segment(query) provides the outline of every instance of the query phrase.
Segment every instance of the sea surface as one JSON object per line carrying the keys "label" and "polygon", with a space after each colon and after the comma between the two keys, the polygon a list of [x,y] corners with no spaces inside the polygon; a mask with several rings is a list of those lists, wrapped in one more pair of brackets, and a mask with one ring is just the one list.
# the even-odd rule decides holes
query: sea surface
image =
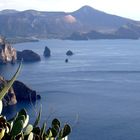
{"label": "sea surface", "polygon": [[[34,105],[31,103],[20,103],[12,107],[6,109],[3,113],[8,117],[12,117],[16,111],[24,107],[31,116],[30,119],[31,123],[35,120],[36,114],[42,104],[42,118],[41,122],[47,121],[49,126],[52,119],[56,117],[61,120],[62,124],[69,123],[72,127],[72,132],[68,140],[140,140],[140,40],[104,40],[82,41],[54,40],[41,40],[38,42],[15,44],[14,47],[18,50],[31,49],[41,55],[42,61],[33,63],[23,63],[22,69],[18,78],[20,80],[36,91],[41,95],[42,99]],[[11,65],[0,66],[0,74],[4,75],[6,79],[9,79],[16,70],[19,65]],[[51,58],[43,58],[43,52],[46,45],[51,49]],[[74,56],[66,56],[66,51],[70,49],[74,52]],[[69,62],[65,63],[65,58],[68,58]]]}

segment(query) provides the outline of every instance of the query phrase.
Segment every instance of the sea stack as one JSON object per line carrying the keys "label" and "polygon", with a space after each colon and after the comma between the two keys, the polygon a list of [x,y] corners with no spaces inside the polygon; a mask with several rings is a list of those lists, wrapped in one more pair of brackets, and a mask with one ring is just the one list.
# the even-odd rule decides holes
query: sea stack
{"label": "sea stack", "polygon": [[68,63],[68,59],[65,59],[65,62]]}
{"label": "sea stack", "polygon": [[70,50],[69,49],[66,53],[67,56],[69,56],[73,55],[73,52]]}
{"label": "sea stack", "polygon": [[44,52],[44,56],[46,57],[50,57],[51,56],[51,52],[49,48],[46,46]]}

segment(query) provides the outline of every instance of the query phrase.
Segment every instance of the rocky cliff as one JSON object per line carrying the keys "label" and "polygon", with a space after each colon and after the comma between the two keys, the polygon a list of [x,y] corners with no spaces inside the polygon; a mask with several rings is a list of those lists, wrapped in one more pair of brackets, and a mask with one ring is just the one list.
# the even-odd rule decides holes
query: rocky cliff
{"label": "rocky cliff", "polygon": [[17,58],[16,53],[16,49],[11,46],[8,42],[6,42],[5,38],[4,38],[0,36],[0,64],[4,64],[8,62],[13,63],[15,62]]}
{"label": "rocky cliff", "polygon": [[[17,101],[15,93],[12,86],[11,88],[10,88],[10,89],[3,99],[3,102],[4,106],[11,105],[13,105],[17,103]],[[0,91],[2,89],[5,84],[7,84],[7,82],[1,75],[0,78]]]}
{"label": "rocky cliff", "polygon": [[[3,99],[3,102],[4,106],[11,105],[13,105],[17,103],[18,102],[22,101],[35,102],[36,100],[41,98],[40,95],[37,95],[36,91],[31,89],[28,87],[23,83],[19,81],[15,81],[13,85]],[[5,84],[7,84],[7,80],[5,80],[1,75],[0,78],[0,91],[4,85]]]}
{"label": "rocky cliff", "polygon": [[35,90],[33,90],[23,83],[19,81],[15,81],[13,85],[13,88],[16,95],[17,101],[24,101],[35,102],[36,100],[41,98],[39,94],[38,96]]}

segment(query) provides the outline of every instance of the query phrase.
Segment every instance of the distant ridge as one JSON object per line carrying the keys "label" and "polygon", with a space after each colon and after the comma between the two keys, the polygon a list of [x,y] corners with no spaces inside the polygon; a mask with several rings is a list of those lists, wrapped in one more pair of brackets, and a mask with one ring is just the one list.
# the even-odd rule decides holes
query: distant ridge
{"label": "distant ridge", "polygon": [[0,10],[0,14],[13,14],[18,12],[20,11],[10,9],[6,9],[1,11]]}
{"label": "distant ridge", "polygon": [[138,22],[131,19],[125,18],[119,16],[108,14],[104,12],[95,9],[89,6],[84,6],[79,9],[73,12],[45,12],[33,10],[20,11],[12,10],[6,10],[0,11],[0,34],[1,34],[7,37],[26,37],[47,38],[62,38],[60,39],[66,38],[77,32],[81,34],[86,33],[88,33],[94,31],[104,33],[116,32],[119,29],[125,25],[133,25],[133,29],[135,25]]}

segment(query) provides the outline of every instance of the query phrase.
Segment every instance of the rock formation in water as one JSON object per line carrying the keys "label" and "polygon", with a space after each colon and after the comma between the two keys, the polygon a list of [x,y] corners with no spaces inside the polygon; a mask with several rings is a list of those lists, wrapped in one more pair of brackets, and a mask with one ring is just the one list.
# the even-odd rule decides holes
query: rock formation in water
{"label": "rock formation in water", "polygon": [[50,57],[51,56],[51,52],[49,48],[46,46],[44,52],[44,56],[46,57]]}
{"label": "rock formation in water", "polygon": [[14,63],[15,62],[17,58],[16,55],[16,49],[15,49],[7,42],[6,42],[5,38],[0,36],[0,64],[4,64],[9,63],[7,62]]}
{"label": "rock formation in water", "polygon": [[[3,102],[4,106],[11,105],[13,105],[17,103],[17,102],[24,101],[30,101],[35,102],[36,100],[41,98],[40,95],[37,95],[36,91],[31,89],[28,87],[23,83],[19,81],[15,81],[13,85],[3,99]],[[1,75],[0,77],[0,89],[7,83],[7,79],[6,81]]]}
{"label": "rock formation in water", "polygon": [[73,52],[70,50],[69,49],[66,53],[67,56],[69,56],[73,55]]}
{"label": "rock formation in water", "polygon": [[16,95],[17,101],[33,101],[33,102],[37,100],[37,99],[41,99],[39,97],[41,96],[37,95],[36,91],[31,89],[28,87],[23,83],[19,81],[15,81],[13,85],[13,88]]}
{"label": "rock formation in water", "polygon": [[[3,99],[3,102],[4,106],[11,105],[13,105],[17,103],[17,101],[15,93],[12,86],[11,88],[10,88],[10,89]],[[1,75],[0,77],[0,89],[2,89],[2,88],[7,82]]]}
{"label": "rock formation in water", "polygon": [[67,59],[65,59],[65,61],[67,64],[69,60]]}
{"label": "rock formation in water", "polygon": [[31,50],[25,50],[21,51],[17,51],[17,60],[23,60],[25,62],[34,62],[42,60],[41,59],[39,55]]}

